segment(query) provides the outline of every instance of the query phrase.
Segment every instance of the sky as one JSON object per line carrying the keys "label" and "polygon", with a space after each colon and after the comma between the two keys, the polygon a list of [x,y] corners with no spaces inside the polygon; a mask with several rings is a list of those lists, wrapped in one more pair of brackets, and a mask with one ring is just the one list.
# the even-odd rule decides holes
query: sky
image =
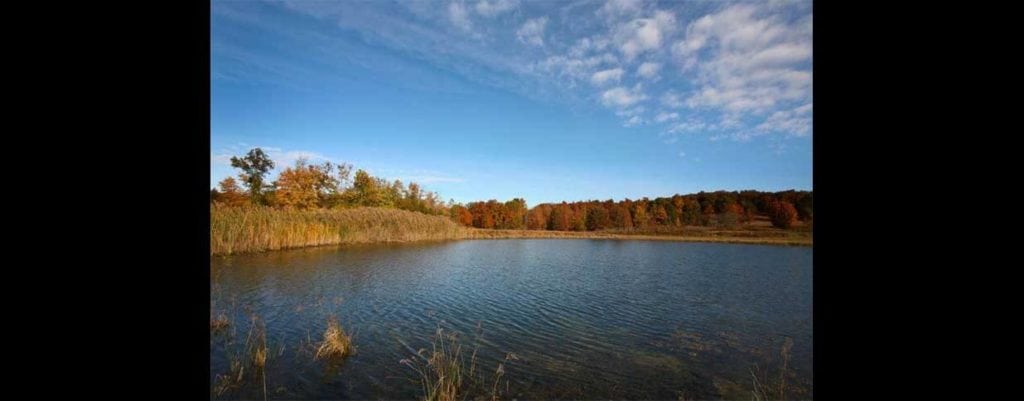
{"label": "sky", "polygon": [[239,171],[230,167],[229,158],[260,146],[278,165],[269,178],[297,161],[348,163],[379,177],[412,181],[455,202],[521,197],[530,205],[560,201],[653,198],[708,190],[812,190],[812,13],[810,1],[537,1],[513,0],[455,1],[247,1],[213,1],[211,5],[211,187]]}

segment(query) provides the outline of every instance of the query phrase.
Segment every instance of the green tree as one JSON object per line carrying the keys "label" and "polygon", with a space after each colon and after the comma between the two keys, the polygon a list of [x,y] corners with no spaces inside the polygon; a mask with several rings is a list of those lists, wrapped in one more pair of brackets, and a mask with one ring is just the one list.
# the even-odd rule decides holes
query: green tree
{"label": "green tree", "polygon": [[243,170],[238,176],[248,189],[252,200],[257,203],[265,203],[263,198],[264,184],[264,178],[270,170],[274,168],[274,162],[259,148],[254,148],[248,152],[246,156],[240,158],[235,156],[231,158],[231,166]]}

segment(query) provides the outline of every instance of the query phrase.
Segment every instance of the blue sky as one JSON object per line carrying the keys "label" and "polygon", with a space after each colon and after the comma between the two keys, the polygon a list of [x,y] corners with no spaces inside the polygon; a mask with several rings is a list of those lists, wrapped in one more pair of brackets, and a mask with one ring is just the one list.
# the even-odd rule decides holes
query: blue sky
{"label": "blue sky", "polygon": [[313,162],[347,162],[381,177],[415,182],[457,202],[524,197],[531,206],[544,202],[651,197],[702,191],[812,189],[812,30],[810,1],[721,2],[563,1],[486,0],[480,1],[318,2],[213,1],[211,8],[211,187],[226,176],[237,174],[227,160],[256,146],[266,150],[282,169],[302,156]]}

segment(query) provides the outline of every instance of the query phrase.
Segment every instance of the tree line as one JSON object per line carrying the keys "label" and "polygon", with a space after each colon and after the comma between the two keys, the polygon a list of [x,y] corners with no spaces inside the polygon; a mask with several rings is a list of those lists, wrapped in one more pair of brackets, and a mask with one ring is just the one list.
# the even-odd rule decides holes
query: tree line
{"label": "tree line", "polygon": [[348,164],[311,164],[302,158],[281,172],[276,181],[268,184],[264,179],[274,167],[274,162],[257,147],[244,156],[231,158],[231,166],[240,169],[237,182],[232,176],[219,182],[219,188],[211,190],[211,202],[228,206],[253,204],[284,208],[309,209],[365,206],[395,208],[435,215],[445,215],[463,226],[485,229],[516,229],[570,231],[592,231],[610,229],[644,229],[660,227],[711,226],[733,227],[751,222],[758,216],[766,216],[775,227],[788,228],[800,221],[809,222],[813,217],[812,192],[791,190],[778,192],[747,191],[717,191],[667,197],[598,201],[599,200],[540,204],[528,209],[525,199],[517,198],[504,202],[492,200],[460,204],[453,201],[442,202],[436,193],[424,190],[413,181],[406,187],[399,179],[392,182],[372,176],[363,170],[356,170],[351,180],[352,166]]}
{"label": "tree line", "polygon": [[312,164],[306,159],[298,159],[294,165],[284,169],[273,183],[265,183],[266,177],[276,165],[259,147],[242,156],[231,157],[231,166],[240,170],[237,181],[232,176],[220,181],[217,188],[211,190],[211,202],[230,207],[249,205],[261,205],[282,208],[307,209],[349,207],[361,206],[395,208],[435,215],[447,215],[449,208],[436,193],[423,190],[415,181],[406,186],[399,180],[390,181],[375,177],[360,169],[353,173],[351,164],[325,162],[321,164]]}
{"label": "tree line", "polygon": [[618,202],[610,199],[603,201],[598,200],[540,204],[527,210],[525,201],[517,198],[503,203],[493,200],[482,202],[470,202],[466,206],[455,205],[450,208],[450,216],[460,224],[478,228],[571,231],[592,231],[608,229],[640,229],[657,227],[706,226],[712,225],[732,227],[751,222],[757,215],[766,216],[775,227],[788,228],[800,221],[809,222],[813,217],[813,205],[812,192],[791,190],[778,192],[747,191],[720,191],[656,198],[652,200],[645,197],[637,200],[626,199]]}

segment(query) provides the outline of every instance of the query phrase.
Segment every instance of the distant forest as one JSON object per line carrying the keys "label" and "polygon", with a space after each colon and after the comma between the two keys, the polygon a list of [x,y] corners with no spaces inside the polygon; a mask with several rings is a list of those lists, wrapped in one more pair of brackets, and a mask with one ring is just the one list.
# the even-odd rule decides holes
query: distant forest
{"label": "distant forest", "polygon": [[651,199],[599,200],[539,204],[530,209],[524,199],[517,198],[504,202],[492,200],[460,204],[453,201],[443,202],[437,193],[424,190],[412,181],[406,186],[399,179],[391,182],[357,169],[353,177],[351,165],[330,163],[314,164],[301,160],[283,170],[276,181],[266,184],[263,179],[274,167],[274,163],[261,149],[257,148],[240,157],[231,157],[232,166],[239,169],[238,180],[230,176],[219,183],[219,188],[211,190],[211,202],[225,206],[261,205],[278,208],[307,209],[324,209],[366,206],[403,209],[434,215],[444,215],[464,226],[486,229],[513,229],[575,231],[592,231],[610,229],[646,229],[660,227],[709,226],[733,227],[750,223],[759,216],[766,217],[775,227],[788,228],[799,222],[811,223],[813,216],[812,191],[761,192],[753,190],[704,192]]}

